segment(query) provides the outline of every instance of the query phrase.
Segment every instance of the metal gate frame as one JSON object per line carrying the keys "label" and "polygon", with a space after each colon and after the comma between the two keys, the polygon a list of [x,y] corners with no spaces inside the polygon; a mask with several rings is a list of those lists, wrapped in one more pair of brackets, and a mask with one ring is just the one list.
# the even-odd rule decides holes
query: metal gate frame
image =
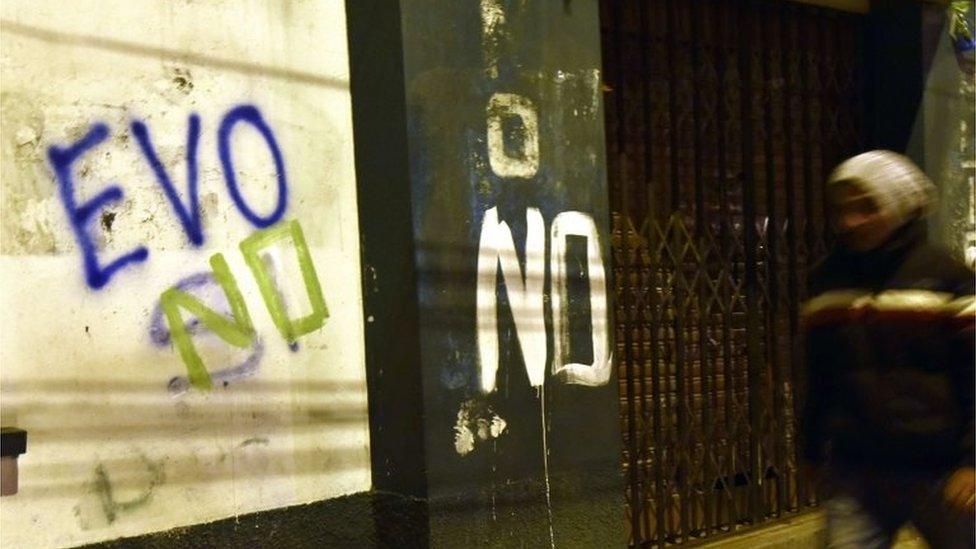
{"label": "metal gate frame", "polygon": [[616,350],[618,361],[631,544],[641,546],[681,543],[754,525],[816,505],[817,497],[800,478],[796,452],[796,405],[803,385],[796,337],[808,266],[827,250],[822,182],[833,165],[862,147],[862,16],[784,2],[707,0],[601,0],[608,168],[612,217],[612,249]]}

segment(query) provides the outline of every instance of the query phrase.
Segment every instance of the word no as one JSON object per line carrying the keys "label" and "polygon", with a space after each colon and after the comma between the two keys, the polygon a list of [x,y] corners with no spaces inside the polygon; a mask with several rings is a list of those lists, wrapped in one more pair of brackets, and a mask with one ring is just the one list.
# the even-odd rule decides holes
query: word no
{"label": "word no", "polygon": [[[552,376],[562,376],[567,383],[594,386],[604,385],[610,380],[612,361],[608,355],[608,347],[606,282],[597,226],[588,214],[568,210],[555,216],[550,229],[551,253],[553,344]],[[541,212],[536,208],[528,208],[526,213],[525,272],[523,276],[510,228],[498,219],[497,207],[492,207],[483,215],[479,246],[477,291],[476,300],[481,389],[486,393],[495,390],[499,358],[497,318],[497,276],[500,269],[506,287],[517,336],[530,384],[535,387],[544,384],[548,334],[540,325],[544,316],[544,282],[546,274],[545,227]],[[489,165],[496,175],[507,178],[531,178],[539,169],[538,115],[530,99],[516,94],[495,93],[489,100],[486,110]],[[573,363],[564,356],[569,346],[569,328],[567,304],[566,239],[570,236],[586,237],[593,360],[591,364]],[[518,117],[524,129],[520,146],[512,148],[519,154],[509,155],[504,144],[503,117]]]}
{"label": "word no", "polygon": [[[609,381],[612,361],[608,358],[608,348],[606,283],[597,229],[592,217],[580,212],[570,211],[557,214],[550,228],[551,249],[549,261],[552,280],[551,307],[554,339],[551,375],[563,377],[567,383],[594,386],[604,385]],[[519,344],[530,384],[536,388],[545,382],[548,334],[541,326],[545,311],[544,284],[546,272],[545,229],[541,211],[529,207],[526,212],[525,273],[521,269],[510,228],[507,223],[498,221],[497,208],[491,208],[484,214],[479,245],[477,293],[476,298],[477,307],[478,345],[481,368],[481,389],[487,393],[495,389],[499,359],[497,319],[497,277],[500,270],[505,284]],[[566,239],[570,236],[586,237],[593,360],[592,364],[572,363],[566,358],[570,335],[567,305]]]}
{"label": "word no", "polygon": [[[240,243],[240,250],[260,290],[263,300],[280,335],[291,345],[300,337],[322,327],[328,314],[321,287],[301,228],[298,221],[290,221],[255,233]],[[213,277],[223,290],[233,318],[227,317],[211,308],[179,286],[169,288],[160,296],[160,305],[168,326],[171,340],[187,367],[189,384],[197,389],[208,390],[213,386],[211,376],[194,346],[190,331],[183,320],[181,310],[189,312],[203,325],[230,345],[241,348],[259,347],[255,340],[256,336],[248,309],[235,278],[222,254],[218,253],[209,258]],[[292,241],[312,312],[298,319],[291,319],[285,309],[285,304],[265,264],[260,257],[260,252],[285,238]]]}
{"label": "word no", "polygon": [[[211,367],[209,371],[213,385],[228,385],[230,381],[234,381],[252,376],[257,373],[264,353],[264,346],[260,337],[256,337],[249,355],[239,363],[215,370]],[[173,287],[186,291],[193,290],[197,296],[207,300],[215,304],[223,291],[210,270],[189,275],[176,283]],[[149,327],[150,340],[156,347],[169,348],[172,344],[172,337],[161,305],[158,301],[153,311]],[[175,376],[168,382],[168,388],[171,395],[177,396],[186,392],[191,388],[188,376]],[[192,335],[208,333],[197,318],[186,323],[186,331]],[[227,305],[219,310],[226,315],[232,314],[225,298],[220,305]]]}
{"label": "word no", "polygon": [[[257,228],[270,227],[282,219],[287,206],[288,188],[283,157],[273,132],[256,106],[240,105],[229,110],[222,119],[217,134],[218,153],[228,191],[236,207],[245,219]],[[79,203],[76,198],[73,168],[87,153],[104,142],[109,136],[109,126],[96,122],[81,139],[65,147],[51,146],[48,150],[48,158],[57,180],[61,200],[82,254],[86,281],[90,288],[97,290],[103,288],[115,273],[128,265],[145,261],[150,254],[146,247],[140,246],[104,264],[99,260],[89,229],[90,222],[107,205],[121,201],[124,196],[123,190],[117,185],[110,185],[89,200]],[[170,175],[159,159],[146,125],[140,121],[132,121],[130,128],[144,156],[192,245],[198,247],[204,243],[198,195],[198,170],[197,153],[200,134],[200,117],[192,113],[189,117],[186,152],[188,205],[182,202]],[[249,125],[263,137],[275,164],[278,198],[275,209],[265,217],[255,212],[246,202],[241,194],[234,166],[231,148],[231,137],[239,122]]]}

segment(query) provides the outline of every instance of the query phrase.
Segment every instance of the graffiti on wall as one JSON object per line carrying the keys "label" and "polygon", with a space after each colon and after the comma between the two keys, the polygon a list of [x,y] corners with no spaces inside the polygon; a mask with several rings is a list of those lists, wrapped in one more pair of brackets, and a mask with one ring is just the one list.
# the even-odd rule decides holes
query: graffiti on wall
{"label": "graffiti on wall", "polygon": [[[217,134],[218,153],[228,192],[239,213],[256,228],[267,228],[282,220],[287,206],[288,188],[283,156],[273,132],[258,108],[252,105],[238,105],[223,115]],[[60,198],[81,253],[86,282],[91,289],[98,290],[104,288],[116,273],[130,265],[146,261],[149,257],[149,250],[144,246],[139,246],[113,259],[105,261],[99,258],[90,230],[91,222],[109,205],[123,200],[125,194],[121,186],[113,184],[106,187],[89,199],[79,203],[74,171],[77,164],[109,138],[110,130],[105,123],[94,123],[82,138],[66,146],[53,145],[48,148],[48,158],[56,179]],[[186,150],[187,177],[186,190],[189,204],[184,204],[169,172],[162,164],[154,148],[148,127],[142,121],[133,121],[130,128],[137,141],[140,150],[192,245],[201,246],[205,240],[201,224],[198,185],[198,147],[200,136],[200,117],[192,113],[189,117]],[[251,127],[260,134],[267,146],[276,168],[277,202],[273,211],[265,216],[256,213],[243,197],[234,167],[231,139],[235,129],[243,123]]]}
{"label": "graffiti on wall", "polygon": [[[196,294],[198,298],[208,303],[221,315],[228,316],[232,314],[230,306],[212,272],[206,271],[192,274],[180,280],[172,287],[185,292]],[[227,385],[232,381],[247,378],[257,373],[264,351],[264,344],[260,337],[254,337],[250,353],[237,363],[223,368],[210,368],[211,385]],[[150,342],[158,348],[170,348],[173,344],[172,335],[161,303],[157,303],[152,313],[149,329]],[[169,382],[168,387],[171,394],[176,395],[184,393],[191,388],[189,376],[175,376]],[[184,330],[186,334],[199,338],[208,332],[207,327],[195,318],[184,323]]]}
{"label": "graffiti on wall", "polygon": [[[549,262],[552,281],[551,309],[553,322],[553,352],[551,374],[568,383],[590,386],[604,385],[609,381],[611,364],[608,354],[607,305],[605,277],[597,227],[591,216],[575,211],[561,212],[553,221],[550,232],[551,249]],[[481,389],[488,394],[495,390],[499,356],[497,317],[497,277],[500,272],[504,281],[522,355],[530,384],[536,388],[544,383],[547,354],[547,334],[543,322],[545,309],[544,286],[546,262],[544,220],[538,209],[529,207],[526,213],[528,229],[524,248],[526,269],[522,271],[510,228],[507,223],[498,221],[497,208],[493,207],[484,213],[479,246],[477,301],[478,347],[481,366]],[[565,305],[568,301],[566,262],[567,249],[566,241],[569,236],[585,237],[587,244],[587,271],[590,284],[589,291],[593,361],[588,364],[574,362],[568,355],[569,324]]]}
{"label": "graffiti on wall", "polygon": [[[245,220],[258,230],[239,244],[240,251],[278,334],[295,350],[298,338],[322,327],[328,314],[323,294],[300,223],[296,220],[282,221],[288,205],[288,185],[283,156],[273,131],[256,106],[244,104],[231,108],[222,117],[216,136],[218,155],[228,193],[236,209]],[[149,332],[151,341],[158,346],[172,346],[184,362],[188,375],[170,380],[169,390],[178,395],[191,387],[203,390],[254,374],[264,353],[264,343],[255,330],[245,298],[223,254],[217,253],[209,258],[211,271],[193,274],[180,280],[162,293],[150,320]],[[93,290],[104,289],[119,271],[149,258],[149,248],[139,246],[111,259],[100,258],[90,231],[92,223],[106,207],[123,199],[125,193],[119,184],[108,185],[88,200],[79,202],[74,171],[77,164],[109,137],[110,129],[105,123],[94,123],[82,138],[66,146],[52,145],[48,150],[48,158],[56,179],[60,198],[80,251],[86,284]],[[142,155],[192,247],[199,248],[206,240],[200,215],[198,150],[201,130],[200,116],[192,113],[188,118],[185,157],[187,169],[184,201],[171,173],[160,160],[147,125],[138,119],[129,125]],[[265,144],[275,167],[276,197],[274,209],[265,215],[255,211],[243,196],[235,168],[232,141],[235,130],[246,126],[257,132]],[[293,318],[289,313],[271,268],[265,258],[266,251],[289,243],[294,251],[310,311],[304,316]],[[230,367],[207,369],[196,347],[193,337],[211,333],[229,346],[251,351],[243,361]]]}
{"label": "graffiti on wall", "polygon": [[[551,358],[551,375],[567,383],[599,387],[609,382],[611,370],[607,316],[606,282],[598,229],[592,217],[584,212],[567,211],[558,214],[552,222],[549,234],[551,251],[548,260],[552,286],[550,305],[552,316],[553,354]],[[497,207],[490,207],[482,217],[477,268],[477,335],[481,390],[488,394],[495,390],[499,363],[498,312],[498,274],[502,276],[515,325],[517,339],[530,384],[535,388],[544,385],[549,335],[544,325],[545,311],[544,283],[546,274],[546,232],[543,217],[538,208],[526,208],[527,233],[524,245],[525,268],[523,273],[510,228],[504,221],[499,221]],[[532,99],[515,93],[493,93],[486,106],[487,149],[490,168],[494,174],[504,179],[529,179],[536,175],[540,168],[539,115]],[[576,362],[570,357],[566,259],[568,237],[580,237],[586,240],[590,320],[593,360],[587,364]],[[482,28],[487,66],[486,73],[492,80],[498,76],[498,53],[503,39],[504,11],[497,1],[481,0]],[[516,118],[521,132],[504,132],[505,121]]]}
{"label": "graffiti on wall", "polygon": [[[322,327],[328,313],[321,287],[300,225],[297,221],[290,221],[257,232],[240,243],[240,250],[260,291],[264,303],[280,336],[292,346],[298,338]],[[188,370],[188,381],[191,386],[201,389],[211,389],[214,381],[196,349],[189,330],[182,317],[182,310],[191,313],[199,323],[228,344],[238,348],[253,349],[252,355],[234,371],[241,373],[249,373],[263,348],[255,332],[248,308],[236,280],[223,255],[219,253],[210,258],[212,277],[222,288],[225,300],[231,311],[231,318],[215,310],[184,289],[174,286],[163,292],[160,298],[160,307],[166,319],[172,345],[176,348]],[[308,315],[295,319],[288,314],[284,301],[265,262],[261,258],[261,252],[283,240],[292,241],[311,311]],[[221,378],[226,380],[229,374],[225,371]]]}

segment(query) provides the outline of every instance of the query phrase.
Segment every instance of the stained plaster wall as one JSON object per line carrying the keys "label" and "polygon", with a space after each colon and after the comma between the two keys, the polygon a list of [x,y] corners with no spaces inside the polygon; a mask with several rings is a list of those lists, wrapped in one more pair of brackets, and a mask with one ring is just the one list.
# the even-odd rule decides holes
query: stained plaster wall
{"label": "stained plaster wall", "polygon": [[[974,96],[976,92],[973,77],[974,52],[960,43],[958,29],[963,25],[957,18],[963,15],[944,6],[926,5],[922,11],[922,35],[931,57],[925,68],[925,83],[920,108],[914,124],[911,145],[923,151],[919,159],[926,172],[937,185],[939,206],[930,221],[930,238],[947,248],[971,266],[976,266],[976,170],[974,128]],[[972,29],[974,8],[971,1],[965,15]]]}
{"label": "stained plaster wall", "polygon": [[[67,546],[128,536],[369,489],[369,462],[356,205],[344,12],[342,1],[61,1],[11,0],[2,3],[0,78],[2,85],[0,241],[0,387],[3,423],[29,430],[28,453],[20,458],[20,492],[0,502],[0,543],[5,547]],[[288,191],[281,220],[300,223],[329,314],[322,324],[290,345],[277,331],[238,244],[257,230],[232,199],[218,152],[218,129],[228,112],[242,104],[255,107],[280,152]],[[214,382],[212,392],[188,385],[186,364],[170,343],[168,326],[158,307],[162,291],[180,283],[216,311],[230,313],[221,288],[205,276],[212,253],[223,252],[254,324],[254,339],[244,350],[231,347],[201,326],[190,326],[192,340]],[[103,267],[143,245],[149,257],[121,267],[98,289],[86,281],[83,256],[48,156],[51,147],[74,144],[100,123],[107,127],[107,136],[71,165],[78,205],[114,184],[122,188],[122,199],[99,207],[85,228]],[[271,218],[280,197],[271,147],[254,124],[234,124],[228,143],[242,198],[259,220]],[[202,244],[196,247],[166,196],[132,130],[132,121],[145,122],[155,151],[185,209],[192,213],[187,188],[188,119],[195,112],[201,121],[197,156]],[[312,301],[296,265],[295,247],[284,241],[261,256],[291,317],[307,315]]]}

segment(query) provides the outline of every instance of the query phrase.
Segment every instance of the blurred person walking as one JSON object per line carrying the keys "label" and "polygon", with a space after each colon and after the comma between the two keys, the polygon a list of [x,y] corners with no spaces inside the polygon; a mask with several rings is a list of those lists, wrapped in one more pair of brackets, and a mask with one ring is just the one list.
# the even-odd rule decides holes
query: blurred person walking
{"label": "blurred person walking", "polygon": [[828,179],[827,194],[839,246],[811,273],[810,298],[803,310],[807,363],[807,400],[802,420],[806,466],[814,478],[823,476],[826,484],[827,543],[829,547],[890,547],[897,530],[909,520],[933,547],[975,547],[976,476],[974,446],[974,274],[946,251],[926,242],[924,217],[933,205],[934,185],[907,157],[888,151],[871,151],[841,162]]}

